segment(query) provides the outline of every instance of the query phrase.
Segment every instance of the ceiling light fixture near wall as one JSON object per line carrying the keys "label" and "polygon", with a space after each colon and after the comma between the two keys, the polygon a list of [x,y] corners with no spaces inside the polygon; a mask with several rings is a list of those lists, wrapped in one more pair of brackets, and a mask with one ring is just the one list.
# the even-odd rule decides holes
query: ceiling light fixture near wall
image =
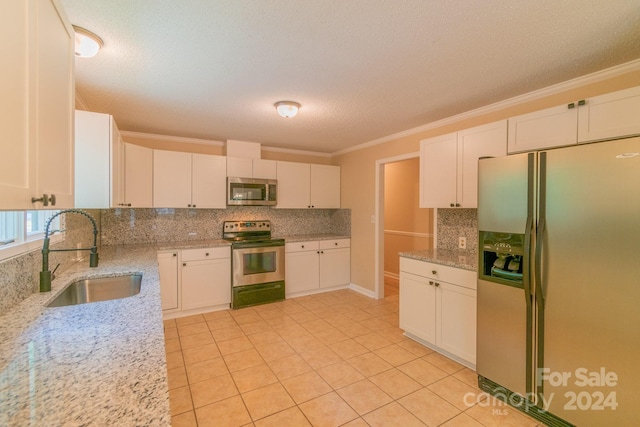
{"label": "ceiling light fixture near wall", "polygon": [[290,101],[280,101],[274,104],[274,105],[280,116],[287,118],[293,117],[297,114],[298,110],[301,106],[299,103]]}
{"label": "ceiling light fixture near wall", "polygon": [[95,56],[103,45],[102,39],[95,34],[81,27],[73,25],[75,33],[75,55],[79,57],[87,58]]}

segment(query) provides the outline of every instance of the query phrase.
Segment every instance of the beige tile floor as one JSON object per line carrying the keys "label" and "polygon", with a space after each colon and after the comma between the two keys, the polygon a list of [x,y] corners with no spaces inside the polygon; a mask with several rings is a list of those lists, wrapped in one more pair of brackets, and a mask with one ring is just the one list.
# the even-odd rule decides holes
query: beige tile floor
{"label": "beige tile floor", "polygon": [[349,290],[341,290],[243,309],[220,311],[165,321],[165,332],[171,413],[173,427],[192,426],[426,426],[537,426],[537,422],[508,407],[485,397],[477,388],[476,376],[473,371],[403,336],[398,326],[398,295],[392,295],[383,300],[374,300]]}

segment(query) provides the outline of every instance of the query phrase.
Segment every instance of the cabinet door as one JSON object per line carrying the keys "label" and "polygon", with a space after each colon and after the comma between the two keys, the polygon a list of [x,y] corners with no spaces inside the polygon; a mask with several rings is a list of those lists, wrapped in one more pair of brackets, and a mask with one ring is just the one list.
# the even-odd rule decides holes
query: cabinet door
{"label": "cabinet door", "polygon": [[400,271],[400,277],[399,304],[399,324],[400,328],[427,342],[436,344],[436,329],[435,325],[436,317],[435,307],[436,305],[435,286],[429,284],[429,279]]}
{"label": "cabinet door", "polygon": [[181,292],[182,300],[182,310],[212,306],[224,304],[229,304],[231,300],[231,285],[230,281],[231,275],[231,260],[227,258],[202,261],[195,261],[183,262],[181,269],[181,279],[182,288]]}
{"label": "cabinet door", "polygon": [[177,252],[158,253],[159,274],[161,294],[162,310],[168,310],[176,309],[179,307],[178,300],[178,261]]}
{"label": "cabinet door", "polygon": [[29,131],[30,112],[29,85],[29,7],[30,1],[12,1],[3,3],[0,18],[0,49],[2,53],[4,66],[0,67],[0,150],[0,209],[35,209],[30,197],[37,196],[35,185],[36,168],[34,155],[36,139]]}
{"label": "cabinet door", "polygon": [[457,138],[458,144],[458,158],[457,201],[462,208],[477,208],[478,164],[478,159],[482,157],[499,157],[507,155],[507,120],[503,120],[485,125],[476,127],[458,132]]}
{"label": "cabinet door", "polygon": [[153,150],[148,148],[130,144],[124,144],[124,155],[125,159],[124,172],[124,197],[126,205],[132,207],[149,208],[153,206],[152,200],[153,194]]}
{"label": "cabinet door", "polygon": [[71,25],[67,22],[61,6],[53,0],[36,1],[36,44],[35,81],[35,92],[31,99],[36,108],[37,166],[37,180],[38,194],[50,194],[56,197],[55,209],[70,208],[74,206],[74,106],[75,102],[74,91],[74,45],[75,35]]}
{"label": "cabinet door", "polygon": [[153,150],[153,207],[162,208],[186,208],[191,206],[191,163],[192,157],[191,153],[166,151],[160,150]]}
{"label": "cabinet door", "polygon": [[242,177],[253,178],[253,160],[249,158],[231,157],[226,157],[226,176],[231,177]]}
{"label": "cabinet door", "polygon": [[578,142],[584,142],[609,139],[640,134],[640,86],[616,92],[585,100],[586,104],[578,108]]}
{"label": "cabinet door", "polygon": [[289,295],[305,291],[315,290],[319,288],[319,256],[316,250],[311,251],[293,252],[287,252],[285,256],[285,284],[286,294]]}
{"label": "cabinet door", "polygon": [[421,141],[420,146],[420,208],[444,208],[455,207],[457,186],[457,133],[453,133]]}
{"label": "cabinet door", "polygon": [[111,151],[110,156],[111,172],[110,189],[111,199],[111,207],[118,207],[123,206],[124,202],[124,144],[120,133],[112,116],[111,123]]}
{"label": "cabinet door", "polygon": [[191,183],[192,193],[192,206],[199,208],[226,208],[226,171],[227,159],[223,156],[219,156],[199,154],[192,154],[192,179]]}
{"label": "cabinet door", "polygon": [[253,177],[263,179],[277,179],[277,163],[275,160],[257,159],[253,159],[252,165],[253,167]]}
{"label": "cabinet door", "polygon": [[340,173],[341,171],[339,166],[321,165],[310,164],[310,203],[312,208],[340,208]]}
{"label": "cabinet door", "polygon": [[511,153],[531,151],[554,147],[577,144],[577,122],[578,108],[570,108],[566,105],[546,109],[513,117],[508,119],[508,152]]}
{"label": "cabinet door", "polygon": [[287,162],[283,162],[277,161],[277,179],[278,181],[277,208],[306,208],[310,207],[310,165],[305,163]]}
{"label": "cabinet door", "polygon": [[110,168],[111,146],[111,119],[110,115],[77,110],[75,114],[75,208],[111,208],[110,194],[111,178]]}
{"label": "cabinet door", "polygon": [[437,331],[436,344],[441,348],[475,365],[476,361],[476,291],[444,282],[438,282],[436,310],[437,316]]}
{"label": "cabinet door", "polygon": [[350,283],[350,248],[342,248],[340,249],[325,249],[320,251],[320,280],[319,284],[321,288],[337,286],[342,285],[346,285]]}

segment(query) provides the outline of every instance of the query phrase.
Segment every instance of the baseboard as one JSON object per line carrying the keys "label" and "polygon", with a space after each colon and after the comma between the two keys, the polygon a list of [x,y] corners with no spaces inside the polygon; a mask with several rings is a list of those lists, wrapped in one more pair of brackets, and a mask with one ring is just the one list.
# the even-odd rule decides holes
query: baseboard
{"label": "baseboard", "polygon": [[397,287],[399,287],[399,275],[391,272],[385,271],[384,274],[384,280],[385,284],[388,284]]}
{"label": "baseboard", "polygon": [[370,290],[357,285],[353,283],[350,283],[347,287],[347,288],[373,299],[377,299],[377,295],[376,295],[375,291]]}

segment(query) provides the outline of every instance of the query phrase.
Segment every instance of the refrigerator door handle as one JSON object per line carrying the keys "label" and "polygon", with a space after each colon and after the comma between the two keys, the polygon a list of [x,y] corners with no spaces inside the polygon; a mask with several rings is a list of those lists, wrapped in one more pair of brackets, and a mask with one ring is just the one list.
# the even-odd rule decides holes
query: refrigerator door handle
{"label": "refrigerator door handle", "polygon": [[543,285],[542,274],[542,253],[544,242],[544,238],[546,226],[546,193],[547,189],[546,180],[547,156],[547,152],[541,152],[539,156],[539,181],[538,224],[536,238],[535,271],[536,300],[538,304],[542,304],[542,309],[546,294],[546,290]]}

